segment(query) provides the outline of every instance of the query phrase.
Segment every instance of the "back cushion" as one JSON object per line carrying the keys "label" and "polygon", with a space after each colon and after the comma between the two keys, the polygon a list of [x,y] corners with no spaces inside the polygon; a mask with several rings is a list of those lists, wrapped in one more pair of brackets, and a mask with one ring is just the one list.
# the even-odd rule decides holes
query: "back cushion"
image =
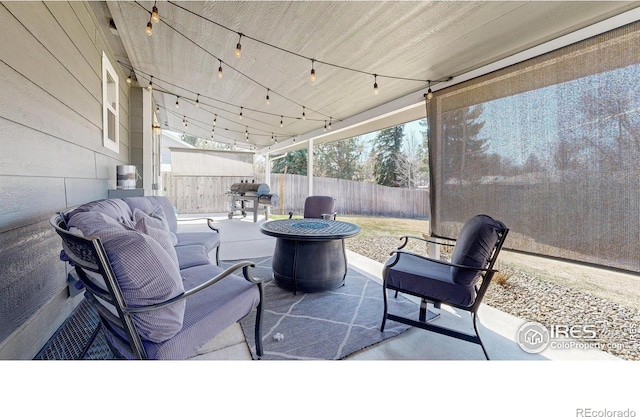
{"label": "back cushion", "polygon": [[132,212],[137,208],[141,210],[141,211],[154,217],[162,218],[165,223],[166,223],[169,230],[174,233],[177,231],[177,219],[172,205],[166,197],[152,196],[148,196],[144,197],[129,197],[124,199],[124,201],[130,208]]}
{"label": "back cushion", "polygon": [[[506,230],[506,226],[502,223],[486,215],[479,215],[472,218],[465,223],[456,242],[454,250],[451,259],[452,263],[473,267],[484,268],[487,266],[490,257],[499,238],[499,233]],[[480,273],[457,268],[454,273],[453,279],[456,284],[463,285],[474,285],[478,280]]]}
{"label": "back cushion", "polygon": [[177,244],[177,238],[175,234],[166,229],[165,225],[162,221],[147,214],[136,208],[133,212],[134,229],[139,231],[151,237],[162,246],[176,265],[179,265],[176,251],[174,246]]}
{"label": "back cushion", "polygon": [[[159,303],[184,293],[183,282],[177,266],[165,249],[151,237],[138,231],[129,229],[101,213],[93,212],[84,212],[75,214],[69,221],[69,227],[77,227],[86,236],[96,236],[100,238],[125,301],[129,307],[139,307]],[[183,301],[164,308],[145,313],[135,314],[133,318],[139,333],[143,339],[158,343],[171,338],[181,330],[184,316],[185,302]]]}
{"label": "back cushion", "polygon": [[132,210],[122,199],[104,199],[86,203],[77,207],[66,215],[67,222],[74,216],[79,213],[88,212],[96,212],[101,213],[112,219],[116,220],[121,223],[132,225],[131,221],[132,219]]}

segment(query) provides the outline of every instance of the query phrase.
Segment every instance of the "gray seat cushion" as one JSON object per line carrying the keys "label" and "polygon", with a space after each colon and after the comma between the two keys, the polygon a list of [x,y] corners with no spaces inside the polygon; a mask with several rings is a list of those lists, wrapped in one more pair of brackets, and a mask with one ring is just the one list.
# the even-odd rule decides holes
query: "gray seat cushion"
{"label": "gray seat cushion", "polygon": [[[443,302],[466,307],[471,305],[475,301],[476,293],[473,285],[461,285],[454,283],[453,274],[456,268],[435,262],[430,262],[419,257],[404,253],[400,257],[400,261],[387,271],[386,282],[389,287],[396,288],[402,291],[439,300]],[[394,261],[395,257],[391,257],[385,265],[385,270]],[[425,276],[427,270],[429,277]]]}
{"label": "gray seat cushion", "polygon": [[[233,275],[225,278],[204,291],[187,298],[183,327],[174,337],[162,343],[153,343],[143,339],[144,346],[150,359],[169,359],[173,360],[184,359],[195,356],[199,348],[216,335],[251,312],[260,302],[258,286],[247,281],[240,275]],[[212,265],[203,265],[190,268],[182,272],[185,276],[184,285],[186,290],[196,287],[222,272],[222,268]],[[129,359],[134,359],[129,348],[120,341],[107,333],[107,337],[115,346],[119,352]]]}

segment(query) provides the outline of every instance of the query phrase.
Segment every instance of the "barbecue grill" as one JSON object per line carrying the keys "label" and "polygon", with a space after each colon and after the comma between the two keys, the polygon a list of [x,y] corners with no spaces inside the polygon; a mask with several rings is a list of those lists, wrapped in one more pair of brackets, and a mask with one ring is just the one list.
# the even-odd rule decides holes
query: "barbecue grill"
{"label": "barbecue grill", "polygon": [[[241,217],[246,217],[248,211],[252,211],[254,218],[253,222],[257,221],[259,206],[262,205],[265,210],[265,218],[268,219],[268,206],[279,206],[279,196],[276,194],[271,194],[269,186],[264,183],[257,183],[253,180],[250,182],[247,180],[232,184],[226,193],[229,198],[229,212],[228,216],[231,220],[235,213],[240,212]],[[246,203],[252,203],[249,205]]]}

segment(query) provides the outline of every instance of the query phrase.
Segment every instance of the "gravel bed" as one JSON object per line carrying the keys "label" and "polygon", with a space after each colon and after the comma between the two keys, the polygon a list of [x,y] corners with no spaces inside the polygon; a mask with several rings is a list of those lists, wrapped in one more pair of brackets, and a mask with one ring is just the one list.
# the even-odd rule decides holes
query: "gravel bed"
{"label": "gravel bed", "polygon": [[[595,344],[599,349],[626,360],[640,360],[640,338],[637,334],[640,330],[640,312],[636,310],[590,294],[586,292],[568,288],[555,283],[547,282],[523,272],[512,266],[500,265],[498,260],[499,273],[495,276],[484,299],[485,303],[499,310],[528,321],[536,321],[548,327],[566,325],[591,325],[595,329],[597,337]],[[397,248],[401,240],[394,237],[357,237],[346,240],[347,249],[382,263],[386,262],[391,251]],[[406,249],[425,254],[425,245],[414,240]]]}

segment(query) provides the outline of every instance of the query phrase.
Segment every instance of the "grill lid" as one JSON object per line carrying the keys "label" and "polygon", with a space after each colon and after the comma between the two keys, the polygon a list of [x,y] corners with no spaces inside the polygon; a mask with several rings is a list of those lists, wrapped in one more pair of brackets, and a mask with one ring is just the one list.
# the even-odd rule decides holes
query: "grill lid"
{"label": "grill lid", "polygon": [[269,186],[265,183],[245,182],[241,182],[239,183],[235,183],[230,186],[230,191],[234,193],[243,194],[261,195],[265,194],[269,194],[270,190]]}

